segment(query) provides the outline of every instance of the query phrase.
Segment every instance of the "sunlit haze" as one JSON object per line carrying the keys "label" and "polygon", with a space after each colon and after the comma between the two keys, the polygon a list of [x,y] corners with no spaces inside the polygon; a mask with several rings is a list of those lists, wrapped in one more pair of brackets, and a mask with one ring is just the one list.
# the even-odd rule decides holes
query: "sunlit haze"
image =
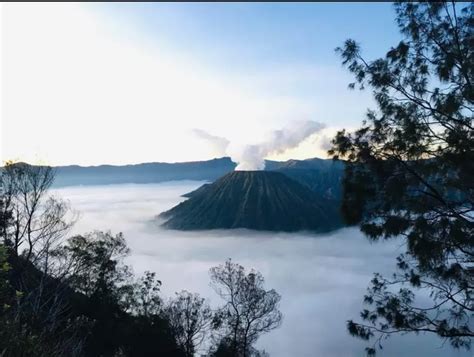
{"label": "sunlit haze", "polygon": [[[330,137],[340,128],[356,127],[371,104],[370,94],[347,90],[351,77],[342,67],[333,49],[351,35],[365,36],[370,54],[379,54],[377,34],[360,19],[352,19],[352,25],[347,24],[348,16],[355,10],[351,4],[319,4],[327,10],[308,4],[295,8],[290,4],[219,4],[215,6],[192,4],[2,4],[2,49],[1,157],[35,163],[93,165],[106,163],[115,164],[162,161],[169,162],[209,159],[227,154],[195,133],[199,130],[226,139],[233,145],[260,143],[269,132],[292,126],[292,122],[313,121],[324,124],[325,129],[306,138],[293,149],[268,154],[267,158],[278,159],[324,157]],[[384,22],[385,39],[397,37],[392,8],[386,4],[373,4],[373,11],[380,15],[371,26]]]}

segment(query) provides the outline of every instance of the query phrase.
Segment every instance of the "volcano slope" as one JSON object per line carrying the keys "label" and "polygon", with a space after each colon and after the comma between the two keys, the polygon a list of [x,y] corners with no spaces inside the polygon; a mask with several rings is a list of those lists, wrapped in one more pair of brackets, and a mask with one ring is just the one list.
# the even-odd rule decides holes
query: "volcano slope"
{"label": "volcano slope", "polygon": [[298,231],[305,230],[323,232],[338,228],[342,226],[339,209],[334,202],[325,199],[305,186],[281,173],[269,171],[234,171],[222,177],[213,183],[193,193],[188,200],[182,202],[168,211],[161,213],[160,217],[167,220],[162,224],[169,229],[186,230],[225,229],[242,228],[271,231]]}

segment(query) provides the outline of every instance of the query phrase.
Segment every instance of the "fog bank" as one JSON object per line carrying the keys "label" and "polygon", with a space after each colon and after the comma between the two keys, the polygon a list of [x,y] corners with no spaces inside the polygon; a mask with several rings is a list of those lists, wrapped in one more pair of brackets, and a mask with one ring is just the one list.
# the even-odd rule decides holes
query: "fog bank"
{"label": "fog bank", "polygon": [[[132,251],[127,261],[138,275],[147,270],[155,271],[163,283],[162,290],[164,298],[183,289],[199,293],[210,300],[213,305],[222,303],[209,285],[208,268],[223,263],[228,257],[248,268],[255,268],[265,276],[267,288],[275,288],[282,296],[281,307],[284,317],[282,326],[259,339],[258,348],[264,348],[273,357],[310,357],[317,356],[334,357],[363,356],[366,343],[350,337],[345,328],[345,320],[358,318],[362,306],[362,298],[373,272],[391,273],[395,265],[395,257],[404,250],[399,241],[371,244],[354,228],[342,229],[329,234],[319,235],[310,234],[266,233],[241,230],[187,232],[163,230],[154,216],[185,199],[179,196],[194,189],[204,182],[181,181],[156,184],[127,184],[102,186],[70,187],[54,190],[54,194],[67,199],[80,216],[73,233],[82,233],[96,229],[110,230],[114,233],[123,232]],[[469,356],[469,353],[451,350],[448,344],[442,345],[442,341],[431,335],[393,337],[384,343],[380,356],[404,357],[417,356]]]}

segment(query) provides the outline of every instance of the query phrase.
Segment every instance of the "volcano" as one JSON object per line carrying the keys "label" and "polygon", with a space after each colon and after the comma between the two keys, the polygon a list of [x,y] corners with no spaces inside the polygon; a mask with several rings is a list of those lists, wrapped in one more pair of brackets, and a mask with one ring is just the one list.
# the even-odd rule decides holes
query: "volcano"
{"label": "volcano", "polygon": [[299,182],[279,172],[265,171],[234,171],[224,176],[212,183],[198,189],[188,196],[190,198],[171,209],[159,215],[166,220],[163,225],[169,229],[188,230],[223,229],[244,228],[257,230],[278,231],[296,231],[305,230],[322,232],[341,227],[341,221],[338,208],[333,202],[327,200]]}

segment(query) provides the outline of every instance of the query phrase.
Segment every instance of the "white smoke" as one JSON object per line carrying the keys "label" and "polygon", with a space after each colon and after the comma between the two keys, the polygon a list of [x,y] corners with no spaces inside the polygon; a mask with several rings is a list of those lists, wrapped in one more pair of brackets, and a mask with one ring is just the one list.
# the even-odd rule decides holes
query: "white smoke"
{"label": "white smoke", "polygon": [[268,134],[262,143],[254,145],[247,145],[242,149],[235,152],[228,152],[233,160],[238,163],[236,170],[262,170],[265,166],[265,158],[270,155],[282,153],[287,150],[296,147],[307,138],[323,129],[325,125],[321,123],[307,120],[302,121],[294,121],[280,130],[276,130]]}
{"label": "white smoke", "polygon": [[213,135],[203,130],[199,129],[193,129],[192,131],[196,136],[209,142],[211,145],[216,155],[223,156],[227,154],[227,146],[228,148],[230,142],[226,138]]}
{"label": "white smoke", "polygon": [[263,170],[265,167],[265,158],[270,155],[283,153],[285,151],[296,147],[303,141],[309,137],[325,128],[324,124],[314,121],[304,120],[294,121],[280,130],[276,130],[269,133],[261,143],[243,145],[232,143],[225,138],[212,135],[202,130],[196,129],[193,131],[202,138],[207,140],[215,145],[219,145],[225,149],[225,153],[237,164],[236,170]]}
{"label": "white smoke", "polygon": [[235,170],[243,170],[247,171],[252,170],[263,170],[265,166],[265,160],[264,162],[265,155],[264,151],[261,145],[241,145],[232,143],[229,146],[227,153],[231,157],[232,161],[236,162],[237,166]]}

